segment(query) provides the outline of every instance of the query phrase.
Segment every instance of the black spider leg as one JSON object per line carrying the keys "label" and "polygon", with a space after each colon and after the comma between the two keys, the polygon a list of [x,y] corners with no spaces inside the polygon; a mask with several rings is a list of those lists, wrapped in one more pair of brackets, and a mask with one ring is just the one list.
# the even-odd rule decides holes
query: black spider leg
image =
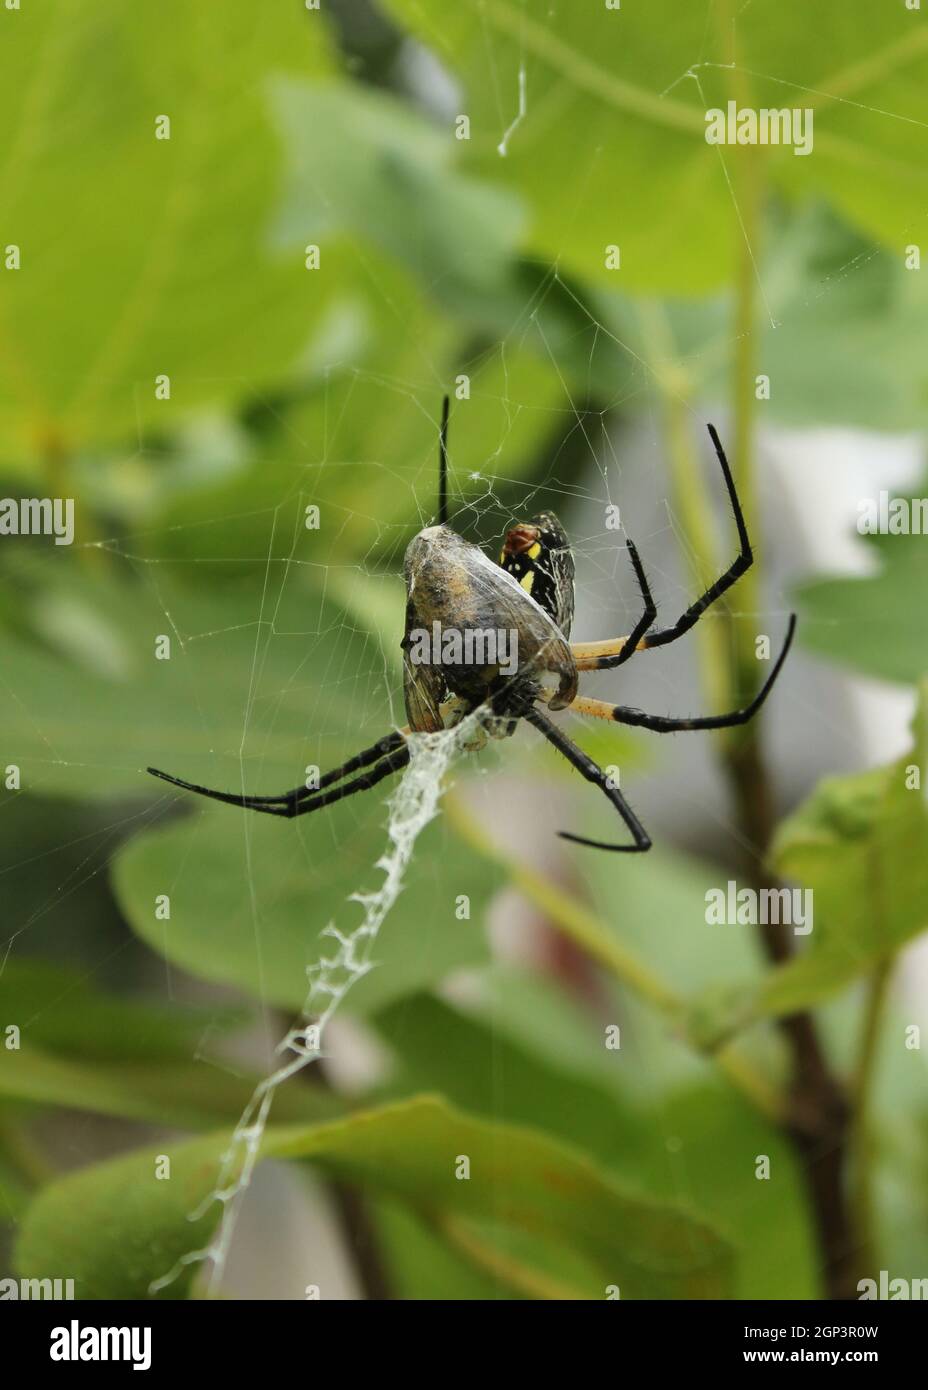
{"label": "black spider leg", "polygon": [[184,790],[229,804],[284,815],[300,814],[295,808],[304,802],[319,795],[326,788],[352,773],[368,766],[405,745],[405,736],[397,730],[381,738],[378,742],[354,756],[341,766],[325,774],[317,787],[309,788],[303,785],[282,794],[271,796],[248,796],[238,793],[222,792],[183,780],[152,767],[146,768],[150,774]]}
{"label": "black spider leg", "polygon": [[438,521],[440,525],[446,525],[448,521],[448,501],[447,486],[448,464],[447,447],[448,425],[450,402],[449,396],[445,395],[443,402],[442,417],[440,429],[439,454],[440,475],[439,480],[439,514]]}
{"label": "black spider leg", "polygon": [[532,706],[524,716],[581,774],[588,781],[599,787],[622,817],[632,834],[635,843],[623,845],[610,844],[593,840],[563,831],[557,832],[561,837],[573,842],[604,850],[619,852],[643,852],[652,848],[650,837],[619,790],[608,785],[607,774],[586,754],[578,747],[536,706]]}
{"label": "black spider leg", "polygon": [[657,610],[638,551],[631,539],[627,537],[627,547],[632,561],[644,606],[642,615],[627,639],[625,644],[616,657],[609,659],[609,667],[614,668],[620,666],[634,655],[641,639],[657,618]]}
{"label": "black spider leg", "polygon": [[685,719],[652,715],[623,706],[614,706],[611,715],[613,720],[623,724],[646,728],[658,732],[716,729],[744,724],[752,718],[764,703],[781,670],[792,643],[796,625],[796,615],[791,613],[786,637],[774,667],[758,693],[745,708],[714,716],[703,716]]}
{"label": "black spider leg", "polygon": [[[674,624],[651,633],[645,638],[644,646],[649,650],[675,641],[693,627],[707,608],[733,585],[753,564],[753,553],[743,513],[729,465],[716,429],[712,424],[708,424],[708,429],[722,470],[740,541],[739,553],[726,571],[696,600],[692,603]],[[611,669],[620,665],[634,653],[637,642],[632,642],[631,636],[618,655],[599,658],[595,669]]]}

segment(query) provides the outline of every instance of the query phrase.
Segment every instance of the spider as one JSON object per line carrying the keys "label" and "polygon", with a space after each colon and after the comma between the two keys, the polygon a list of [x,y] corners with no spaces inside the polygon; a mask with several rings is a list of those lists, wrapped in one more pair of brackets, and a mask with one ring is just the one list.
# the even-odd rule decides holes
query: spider
{"label": "spider", "polygon": [[[796,616],[791,613],[786,636],[774,666],[759,692],[745,707],[724,714],[684,718],[660,716],[577,694],[581,672],[619,668],[637,652],[668,645],[692,629],[706,609],[731,587],[753,562],[751,545],[731,471],[715,427],[707,426],[723,474],[739,539],[739,552],[727,570],[669,626],[656,628],[657,611],[638,551],[629,537],[627,549],[643,605],[641,616],[629,635],[590,643],[569,643],[574,604],[574,562],[567,535],[550,511],[508,529],[498,563],[448,525],[448,401],[445,397],[439,436],[439,523],[425,527],[409,542],[404,563],[407,598],[404,640],[404,695],[408,726],[389,733],[319,779],[315,787],[302,786],[275,796],[253,796],[208,789],[149,767],[151,774],[187,791],[247,809],[289,818],[313,812],[375,785],[405,767],[410,760],[409,734],[451,728],[476,709],[482,710],[481,733],[468,747],[482,746],[487,737],[509,737],[523,718],[536,728],[586,780],[599,788],[622,818],[633,840],[616,845],[561,831],[560,836],[578,844],[617,852],[644,852],[651,848],[650,838],[628,802],[606,774],[544,711],[568,708],[580,714],[660,732],[718,729],[746,723],[760,709],[782,669],[795,632]],[[508,673],[498,650],[468,648],[467,639],[508,632],[518,650],[518,661]],[[446,662],[439,642],[450,633],[463,641],[464,655]],[[437,639],[431,648],[420,643],[423,636]]]}

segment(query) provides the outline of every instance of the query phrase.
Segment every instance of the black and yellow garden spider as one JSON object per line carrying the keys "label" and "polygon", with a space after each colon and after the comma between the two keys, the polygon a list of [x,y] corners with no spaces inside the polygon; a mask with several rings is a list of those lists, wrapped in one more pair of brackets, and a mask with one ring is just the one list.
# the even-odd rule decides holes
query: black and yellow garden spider
{"label": "black and yellow garden spider", "polygon": [[[410,759],[409,734],[439,732],[478,710],[483,737],[508,737],[525,718],[587,779],[599,788],[622,817],[634,840],[629,844],[609,844],[561,831],[562,837],[576,843],[619,852],[647,851],[652,841],[624,797],[603,771],[543,711],[567,708],[584,715],[660,732],[719,729],[748,722],[760,708],[782,669],[794,635],[796,618],[791,614],[784,643],[766,682],[747,706],[725,714],[686,718],[659,716],[577,694],[580,672],[617,668],[639,651],[662,647],[687,633],[705,612],[752,564],[753,556],[744,518],[724,449],[712,424],[708,428],[723,474],[741,546],[732,564],[671,626],[654,629],[657,612],[637,549],[629,538],[627,545],[644,608],[630,635],[591,643],[569,643],[574,604],[574,562],[567,536],[554,514],[546,512],[507,531],[498,563],[448,526],[447,457],[448,402],[445,398],[439,438],[439,523],[425,528],[409,543],[404,562],[407,596],[404,650],[404,693],[408,726],[391,732],[317,781],[274,796],[255,796],[215,791],[149,768],[149,773],[187,791],[251,810],[289,818],[313,812],[373,786],[405,767]],[[489,634],[508,634],[519,655],[510,671],[483,639]],[[467,654],[449,662],[443,657],[439,639],[450,634],[461,640],[455,649]],[[420,635],[437,640],[423,659]]]}

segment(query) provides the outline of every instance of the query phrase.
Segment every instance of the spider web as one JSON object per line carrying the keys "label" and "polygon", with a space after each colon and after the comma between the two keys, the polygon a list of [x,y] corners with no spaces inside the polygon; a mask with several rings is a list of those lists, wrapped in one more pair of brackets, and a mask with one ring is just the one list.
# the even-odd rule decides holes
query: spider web
{"label": "spider web", "polygon": [[[606,413],[622,407],[645,423],[628,457],[644,458],[658,472],[665,431],[651,387],[663,370],[581,302],[556,264],[547,267],[500,346],[471,374],[475,393],[480,391],[481,371],[498,363],[506,381],[508,363],[526,348],[541,355],[561,383],[561,402],[544,404],[564,450],[580,456],[581,464],[563,465],[555,449],[545,471],[528,482],[510,476],[511,435],[528,407],[520,397],[502,394],[504,418],[494,446],[475,467],[453,469],[453,526],[497,539],[516,515],[526,515],[553,496],[567,519],[578,561],[578,637],[611,636],[632,626],[639,606],[620,533],[605,528],[607,508],[620,504],[623,519],[632,512],[623,483],[627,458],[605,424]],[[349,992],[375,967],[377,938],[401,893],[419,835],[438,813],[442,784],[472,730],[473,718],[446,734],[414,739],[410,765],[389,797],[383,854],[372,867],[383,876],[378,886],[360,886],[350,899],[361,911],[361,922],[353,927],[314,921],[308,904],[307,939],[322,937],[321,954],[307,965],[308,992],[302,1015],[273,1047],[277,1060],[257,1087],[236,1128],[209,1204],[220,1203],[221,1217],[214,1239],[157,1280],[152,1292],[167,1285],[189,1263],[208,1262],[213,1285],[220,1288],[239,1207],[251,1181],[277,1088],[325,1054],[324,1035]],[[322,592],[363,594],[367,603],[382,600],[394,615],[401,611],[401,586],[395,580],[409,521],[371,518],[363,502],[343,508],[325,538],[335,543],[356,519],[375,522],[369,554],[353,562],[301,558],[295,528],[289,553],[279,554],[278,520],[289,513],[295,490],[291,484],[250,517],[267,538],[266,564],[258,592],[243,598],[242,632],[255,632],[250,671],[241,673],[246,687],[239,749],[242,784],[251,777],[255,714],[260,704],[293,688],[324,634],[320,626],[296,633],[279,625],[284,595],[305,570],[320,571]],[[553,296],[568,296],[585,322],[591,357],[603,338],[624,355],[628,368],[623,388],[602,410],[590,410],[567,382],[546,332],[542,309]],[[642,508],[649,521],[629,528],[644,557],[654,589],[666,611],[680,612],[693,597],[695,556],[677,557],[682,535],[673,506],[660,482]],[[355,697],[376,736],[403,722],[393,667],[376,636],[366,643],[367,663],[350,671],[334,669],[328,688],[342,698]],[[162,601],[161,571],[173,561],[151,558],[125,537],[87,542],[86,548],[107,550],[136,567],[159,601],[166,627],[185,654],[229,634],[193,627],[175,597]],[[444,386],[442,362],[425,357],[419,376],[387,379],[356,364],[343,369],[361,386],[374,386],[394,397],[396,409],[421,412],[437,425],[437,409]],[[103,854],[94,842],[67,881],[55,882],[45,903],[5,938],[3,962],[43,914],[107,868],[109,836],[133,826],[135,814],[114,818],[103,834]],[[532,101],[532,58],[522,55],[515,89],[495,70],[492,38],[487,39],[488,64],[499,96],[499,157],[511,149]],[[694,699],[694,681],[682,684],[681,673],[693,668],[672,663],[664,672],[650,668],[645,686],[629,671],[627,689],[649,708],[680,711],[681,690]],[[412,460],[393,480],[424,524],[433,519],[436,459],[431,447],[428,456]],[[263,677],[274,645],[287,646],[295,635],[305,642],[280,692],[266,690]],[[724,810],[687,795],[678,772],[672,779],[690,814],[703,814],[737,838],[738,829]],[[343,463],[384,468],[371,460],[337,460],[338,421],[328,421],[317,470]],[[680,1197],[689,1195],[685,1159],[667,1135]],[[696,433],[703,428],[702,408],[680,398],[680,409]],[[74,766],[76,760],[61,756],[56,735],[42,732],[50,761]],[[339,630],[356,637],[358,619],[347,607]],[[260,904],[253,901],[256,952],[261,956]],[[838,278],[859,274],[865,267],[854,259],[838,271]],[[18,702],[14,671],[3,677],[8,696]],[[459,407],[451,429],[466,433],[466,410]],[[299,500],[312,498],[311,470],[299,487]],[[315,851],[301,832],[297,852],[310,859]],[[452,464],[467,451],[452,434]],[[250,854],[250,824],[241,831],[246,862]],[[227,517],[219,515],[190,529],[225,524]],[[145,459],[149,444],[139,436],[137,458]],[[700,60],[684,78],[699,82]],[[754,260],[762,295],[765,299],[762,266]],[[305,718],[311,729],[316,711],[310,701]],[[719,554],[731,543],[720,528]],[[766,614],[782,621],[785,607]],[[839,727],[818,710],[815,717]],[[735,196],[726,171],[725,189]],[[736,594],[729,609],[738,614]]]}

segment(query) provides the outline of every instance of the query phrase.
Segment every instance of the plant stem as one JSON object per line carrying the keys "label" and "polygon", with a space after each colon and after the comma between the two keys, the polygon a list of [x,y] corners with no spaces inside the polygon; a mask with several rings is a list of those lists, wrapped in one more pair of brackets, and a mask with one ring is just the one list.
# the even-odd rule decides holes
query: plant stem
{"label": "plant stem", "polygon": [[[449,793],[445,795],[444,806],[447,817],[464,839],[485,856],[501,866],[527,899],[540,907],[565,934],[638,996],[650,1004],[673,1024],[682,1025],[687,1001],[610,931],[590,909],[529,866],[511,857],[498,847],[463,806],[460,799]],[[777,1091],[746,1057],[729,1045],[708,1055],[725,1077],[769,1119],[780,1122],[785,1120],[785,1109]],[[685,1029],[680,1025],[680,1037],[687,1042]]]}
{"label": "plant stem", "polygon": [[[834,1300],[856,1297],[858,1240],[846,1189],[849,1108],[843,1088],[830,1069],[811,1012],[781,1019],[779,1024],[792,1056],[791,1114],[785,1128],[799,1160],[821,1253],[826,1295]],[[731,149],[731,189],[741,233],[736,282],[735,334],[737,343],[733,371],[733,472],[750,533],[757,546],[754,454],[754,417],[756,368],[758,253],[765,197],[766,152],[760,147],[738,146]],[[774,820],[770,781],[760,742],[760,719],[731,732],[723,744],[725,765],[738,807],[739,820],[753,851],[743,869],[755,888],[772,886],[762,867],[772,836]],[[737,698],[749,698],[759,684],[759,664],[754,656],[753,633],[747,624],[735,624],[732,633],[731,693]],[[724,42],[731,42],[730,91],[739,108],[754,108],[749,77],[738,65],[734,48],[735,18],[731,0],[722,0],[718,12]],[[761,943],[770,963],[777,966],[792,956],[794,943],[782,923],[761,927]],[[741,605],[750,614],[758,612],[759,564],[740,580]]]}
{"label": "plant stem", "polygon": [[853,1080],[853,1122],[851,1134],[853,1189],[864,1262],[876,1268],[878,1255],[875,1218],[874,1173],[875,1148],[872,1118],[872,1097],[878,1061],[881,1026],[884,1018],[895,960],[891,956],[878,965],[869,978],[858,1059]]}
{"label": "plant stem", "polygon": [[[678,362],[671,329],[663,305],[648,300],[638,306],[638,316],[647,357],[657,387],[663,415],[670,465],[674,512],[679,518],[682,534],[700,587],[706,589],[717,575],[715,535],[711,507],[704,487],[689,425],[691,383],[685,368]],[[705,622],[695,628],[702,682],[713,708],[718,711],[725,707],[728,695],[725,631],[719,623]]]}

